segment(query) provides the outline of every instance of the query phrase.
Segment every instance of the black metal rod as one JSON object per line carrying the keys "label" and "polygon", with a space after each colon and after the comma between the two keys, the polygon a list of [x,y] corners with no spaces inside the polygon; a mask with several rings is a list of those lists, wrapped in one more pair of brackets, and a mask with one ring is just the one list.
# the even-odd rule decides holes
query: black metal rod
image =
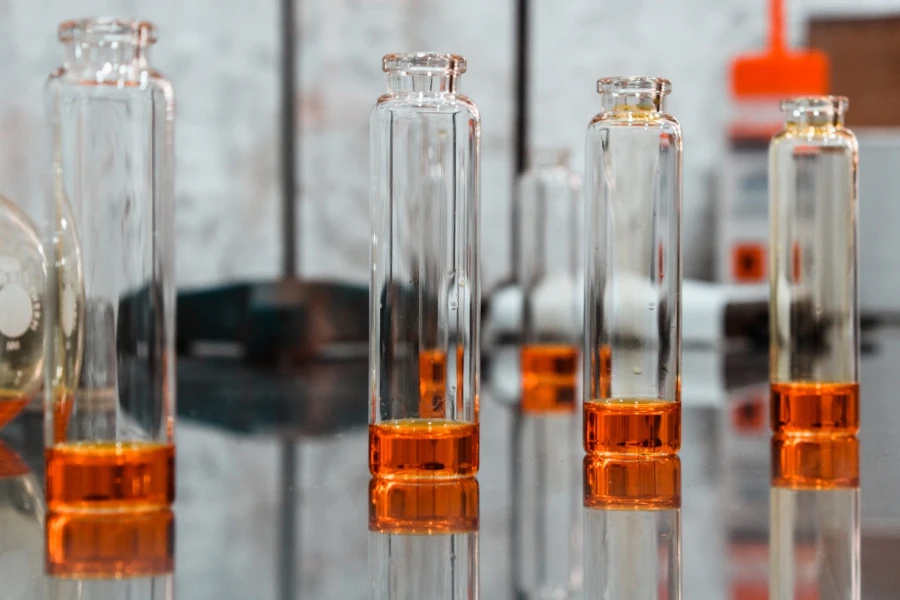
{"label": "black metal rod", "polygon": [[514,153],[514,170],[511,212],[512,218],[510,271],[514,277],[519,269],[518,260],[521,241],[519,237],[520,213],[518,203],[518,177],[527,169],[527,163],[529,140],[528,122],[529,112],[529,17],[530,9],[528,0],[515,0],[514,73]]}
{"label": "black metal rod", "polygon": [[300,594],[296,587],[296,575],[300,570],[299,555],[297,544],[297,471],[299,464],[299,450],[297,441],[291,434],[284,434],[284,438],[280,442],[280,495],[278,539],[279,543],[278,562],[279,598],[283,600],[296,600],[300,598]]}
{"label": "black metal rod", "polygon": [[281,32],[280,98],[281,110],[280,163],[282,202],[281,227],[282,249],[282,276],[288,280],[298,275],[297,268],[299,253],[297,241],[297,147],[296,140],[299,134],[295,109],[296,75],[296,13],[295,0],[282,0],[280,20]]}

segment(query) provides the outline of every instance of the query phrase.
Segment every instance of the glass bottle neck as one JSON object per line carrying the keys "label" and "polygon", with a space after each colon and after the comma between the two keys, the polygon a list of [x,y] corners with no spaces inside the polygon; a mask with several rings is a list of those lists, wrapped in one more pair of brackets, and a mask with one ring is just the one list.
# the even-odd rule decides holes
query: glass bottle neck
{"label": "glass bottle neck", "polygon": [[108,74],[110,79],[118,79],[125,71],[144,70],[148,67],[148,59],[149,49],[145,44],[128,42],[102,43],[79,41],[72,41],[65,44],[65,57],[66,65],[78,71],[91,71],[100,74]]}
{"label": "glass bottle neck", "polygon": [[645,113],[650,112],[659,113],[665,111],[665,95],[658,92],[648,92],[644,93],[618,94],[609,94],[601,93],[601,105],[604,112]]}
{"label": "glass bottle neck", "polygon": [[459,75],[447,72],[441,73],[426,72],[422,73],[390,72],[388,76],[388,84],[390,93],[446,93],[455,94],[458,90]]}
{"label": "glass bottle neck", "polygon": [[828,128],[830,129],[843,128],[845,119],[843,112],[833,111],[798,111],[787,115],[786,120],[786,124],[788,128],[806,129],[807,128]]}

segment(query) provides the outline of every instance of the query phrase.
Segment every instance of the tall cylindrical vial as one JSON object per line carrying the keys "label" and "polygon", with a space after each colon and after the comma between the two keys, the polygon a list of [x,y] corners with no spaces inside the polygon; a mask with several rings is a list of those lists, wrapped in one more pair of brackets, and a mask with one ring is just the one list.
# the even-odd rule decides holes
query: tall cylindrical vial
{"label": "tall cylindrical vial", "polygon": [[382,61],[388,80],[388,93],[379,98],[371,116],[371,203],[372,227],[370,301],[370,396],[369,463],[371,474],[383,477],[450,477],[475,475],[479,465],[479,315],[478,234],[480,117],[476,106],[458,91],[459,78],[466,69],[465,58],[447,53],[388,54]]}
{"label": "tall cylindrical vial", "polygon": [[583,214],[580,205],[580,183],[567,167],[568,155],[565,151],[545,151],[533,153],[531,167],[521,177],[519,183],[519,253],[516,278],[523,295],[523,343],[521,351],[522,387],[521,408],[525,413],[573,412],[576,406],[577,370],[579,349],[577,337],[582,323],[576,308],[580,305],[580,298],[576,301],[579,229]]}
{"label": "tall cylindrical vial", "polygon": [[[174,424],[175,414],[173,180],[173,93],[171,85],[150,66],[148,53],[156,38],[153,25],[143,22],[104,18],[64,22],[58,32],[65,51],[63,65],[51,75],[44,92],[52,137],[53,161],[49,227],[45,240],[48,268],[45,390],[46,490],[48,507],[54,511],[119,510],[165,508],[174,500]],[[70,332],[83,316],[83,356]]]}
{"label": "tall cylindrical vial", "polygon": [[783,102],[785,128],[773,137],[770,147],[770,347],[771,422],[774,433],[806,433],[855,434],[859,428],[859,325],[857,279],[857,185],[858,147],[855,135],[843,126],[847,100],[839,97],[818,96],[797,98]]}
{"label": "tall cylindrical vial", "polygon": [[655,78],[612,78],[597,82],[603,110],[592,119],[587,131],[585,180],[585,323],[583,356],[584,374],[584,447],[587,453],[632,453],[673,454],[680,448],[681,428],[680,379],[681,359],[681,262],[680,239],[682,159],[682,135],[679,123],[665,112],[665,99],[671,87],[667,80]]}
{"label": "tall cylindrical vial", "polygon": [[369,563],[372,600],[476,600],[479,596],[479,492],[477,479],[461,478],[428,481],[395,479],[389,480],[372,478],[369,489]]}

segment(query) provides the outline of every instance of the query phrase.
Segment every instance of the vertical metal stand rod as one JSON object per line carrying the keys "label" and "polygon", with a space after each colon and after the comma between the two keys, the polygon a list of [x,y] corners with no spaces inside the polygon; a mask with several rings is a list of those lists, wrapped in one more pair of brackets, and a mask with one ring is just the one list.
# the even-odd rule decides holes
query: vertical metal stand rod
{"label": "vertical metal stand rod", "polygon": [[520,246],[519,231],[518,178],[527,168],[528,147],[529,85],[529,0],[515,0],[514,73],[514,88],[515,92],[514,103],[514,174],[512,190],[512,206],[511,255],[510,259],[511,273],[514,277],[519,268],[518,261]]}
{"label": "vertical metal stand rod", "polygon": [[281,68],[279,73],[281,114],[280,165],[282,200],[281,227],[282,249],[282,276],[286,279],[291,279],[298,275],[297,268],[299,249],[297,245],[297,161],[297,147],[296,140],[299,134],[295,109],[296,65],[296,13],[295,0],[281,0],[280,24],[281,28]]}

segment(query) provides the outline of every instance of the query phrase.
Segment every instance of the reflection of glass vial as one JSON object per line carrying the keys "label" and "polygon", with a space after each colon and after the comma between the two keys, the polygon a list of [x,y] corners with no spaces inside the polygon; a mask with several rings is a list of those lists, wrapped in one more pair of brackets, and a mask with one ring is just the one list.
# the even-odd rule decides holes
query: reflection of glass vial
{"label": "reflection of glass vial", "polygon": [[770,267],[771,421],[774,432],[854,434],[859,430],[859,388],[858,381],[859,325],[857,287],[857,186],[858,146],[854,134],[844,127],[846,98],[817,96],[796,98],[782,103],[786,118],[785,128],[773,137],[770,147]]}
{"label": "reflection of glass vial", "polygon": [[46,486],[50,510],[113,510],[163,508],[174,498],[174,421],[175,413],[173,237],[173,92],[170,84],[149,65],[148,51],[155,41],[154,27],[149,23],[105,18],[64,22],[58,32],[66,53],[63,65],[50,76],[45,95],[54,146],[52,214],[56,215],[46,250],[51,265],[46,312],[49,322],[45,395]]}
{"label": "reflection of glass vial", "polygon": [[522,376],[522,410],[534,413],[575,411],[578,354],[577,337],[581,324],[576,316],[576,273],[578,257],[579,225],[583,217],[579,202],[580,183],[567,167],[568,156],[565,151],[539,151],[534,154],[532,167],[523,174],[519,182],[519,252],[516,278],[523,292],[523,346],[521,352]]}
{"label": "reflection of glass vial", "polygon": [[370,311],[370,471],[377,476],[457,477],[476,474],[478,467],[479,302],[478,251],[478,213],[480,118],[474,103],[458,93],[459,76],[466,70],[466,59],[455,55],[422,53],[384,56],[383,69],[388,75],[388,92],[378,100],[371,117],[371,195],[372,225]]}
{"label": "reflection of glass vial", "polygon": [[44,347],[44,289],[46,278],[45,261],[40,239],[28,217],[7,199],[0,197],[0,428],[16,416],[38,390],[40,384]]}
{"label": "reflection of glass vial", "polygon": [[585,297],[584,394],[584,448],[589,453],[645,453],[670,454],[679,451],[681,439],[680,371],[681,365],[681,262],[680,239],[682,140],[680,125],[664,111],[665,98],[671,89],[668,81],[655,78],[614,78],[597,82],[603,109],[588,126],[585,179],[586,189]]}

